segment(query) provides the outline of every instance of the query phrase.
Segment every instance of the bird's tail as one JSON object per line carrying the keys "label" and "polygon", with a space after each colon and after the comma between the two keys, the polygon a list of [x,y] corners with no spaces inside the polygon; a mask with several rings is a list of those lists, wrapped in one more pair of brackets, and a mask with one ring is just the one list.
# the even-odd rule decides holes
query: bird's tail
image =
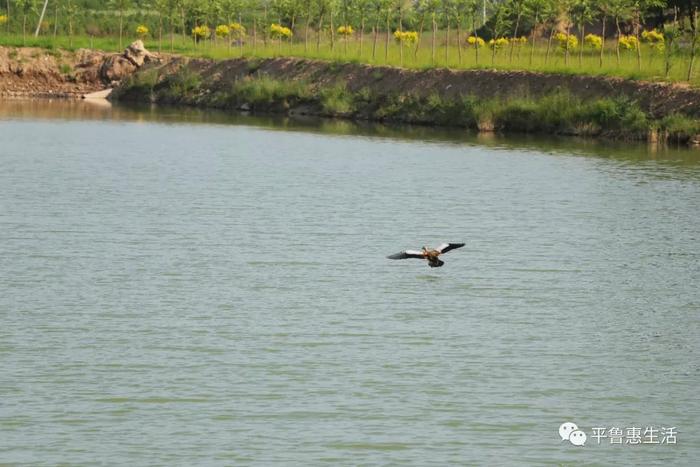
{"label": "bird's tail", "polygon": [[444,265],[444,261],[437,259],[433,262],[429,262],[429,266],[432,267],[440,267]]}

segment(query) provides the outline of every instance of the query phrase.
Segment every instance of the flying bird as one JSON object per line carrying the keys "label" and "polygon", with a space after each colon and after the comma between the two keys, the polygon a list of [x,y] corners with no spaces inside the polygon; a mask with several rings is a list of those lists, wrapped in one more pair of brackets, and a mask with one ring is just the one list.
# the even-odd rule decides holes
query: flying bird
{"label": "flying bird", "polygon": [[424,246],[423,245],[422,250],[406,250],[389,256],[386,258],[395,260],[402,259],[414,258],[421,259],[427,259],[429,267],[441,267],[445,263],[438,258],[441,255],[451,250],[463,247],[466,243],[443,243],[434,249],[430,249]]}

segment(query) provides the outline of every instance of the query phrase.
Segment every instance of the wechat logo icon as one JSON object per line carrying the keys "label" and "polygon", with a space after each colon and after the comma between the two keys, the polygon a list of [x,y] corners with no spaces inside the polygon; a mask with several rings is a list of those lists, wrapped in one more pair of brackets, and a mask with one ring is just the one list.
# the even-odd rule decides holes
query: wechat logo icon
{"label": "wechat logo icon", "polygon": [[578,427],[575,423],[571,422],[565,422],[560,425],[559,430],[559,434],[562,441],[566,440],[575,446],[584,446],[587,439],[587,435],[581,429],[580,431]]}

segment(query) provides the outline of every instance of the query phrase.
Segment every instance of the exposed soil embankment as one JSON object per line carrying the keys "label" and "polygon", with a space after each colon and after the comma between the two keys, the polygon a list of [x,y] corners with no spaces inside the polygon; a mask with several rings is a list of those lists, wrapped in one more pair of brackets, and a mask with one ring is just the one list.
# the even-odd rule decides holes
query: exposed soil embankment
{"label": "exposed soil embankment", "polygon": [[349,63],[326,62],[291,58],[212,60],[176,58],[160,65],[145,67],[123,82],[114,95],[115,99],[180,104],[248,111],[329,116],[347,118],[463,127],[487,131],[543,132],[633,139],[674,140],[693,143],[700,140],[700,90],[678,85],[627,80],[614,78],[484,70],[452,70],[442,69],[414,70]]}
{"label": "exposed soil embankment", "polygon": [[343,64],[291,58],[261,59],[236,59],[221,61],[181,59],[163,66],[159,72],[163,77],[176,72],[183,65],[194,71],[201,77],[201,91],[208,93],[230,90],[233,82],[252,75],[264,75],[274,79],[307,83],[318,89],[342,82],[351,93],[369,90],[376,95],[400,94],[423,97],[438,94],[443,98],[450,99],[470,95],[481,99],[523,97],[538,98],[562,89],[583,100],[604,98],[625,97],[638,103],[642,110],[655,118],[678,112],[691,116],[700,117],[700,90],[677,84],[643,82],[618,78],[587,76],[546,74],[520,71],[427,69],[416,70],[348,63]]}
{"label": "exposed soil embankment", "polygon": [[54,97],[75,98],[93,92],[118,85],[121,80],[131,75],[145,63],[159,62],[158,58],[146,51],[140,40],[130,45],[122,54],[83,49],[74,51],[0,47],[0,97]]}

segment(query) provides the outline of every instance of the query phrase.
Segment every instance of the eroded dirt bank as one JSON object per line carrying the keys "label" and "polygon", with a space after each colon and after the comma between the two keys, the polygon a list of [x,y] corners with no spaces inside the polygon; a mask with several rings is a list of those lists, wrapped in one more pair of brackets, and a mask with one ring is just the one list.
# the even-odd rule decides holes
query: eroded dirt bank
{"label": "eroded dirt bank", "polygon": [[[156,68],[160,80],[177,73],[183,66],[195,72],[202,78],[198,88],[203,95],[230,90],[231,84],[238,80],[253,75],[264,75],[277,80],[303,82],[317,89],[341,83],[351,92],[370,91],[376,95],[400,94],[425,97],[436,94],[448,99],[471,95],[484,99],[495,98],[526,97],[537,98],[562,89],[583,100],[622,96],[636,102],[651,117],[658,118],[673,113],[681,113],[689,116],[700,117],[700,90],[677,84],[643,82],[616,78],[489,70],[456,70],[440,69],[414,70],[350,63],[343,64],[292,58],[261,59],[236,59],[217,61],[179,58]],[[197,99],[192,96],[183,99],[196,104]],[[149,71],[147,67],[138,73]],[[128,98],[127,92],[123,98]]]}
{"label": "eroded dirt bank", "polygon": [[129,76],[146,63],[160,62],[161,58],[149,53],[139,40],[129,46],[123,53],[109,53],[101,51],[82,49],[76,51],[52,50],[37,48],[22,48],[0,47],[0,97],[51,97],[74,98],[93,92],[118,85],[120,81]]}

